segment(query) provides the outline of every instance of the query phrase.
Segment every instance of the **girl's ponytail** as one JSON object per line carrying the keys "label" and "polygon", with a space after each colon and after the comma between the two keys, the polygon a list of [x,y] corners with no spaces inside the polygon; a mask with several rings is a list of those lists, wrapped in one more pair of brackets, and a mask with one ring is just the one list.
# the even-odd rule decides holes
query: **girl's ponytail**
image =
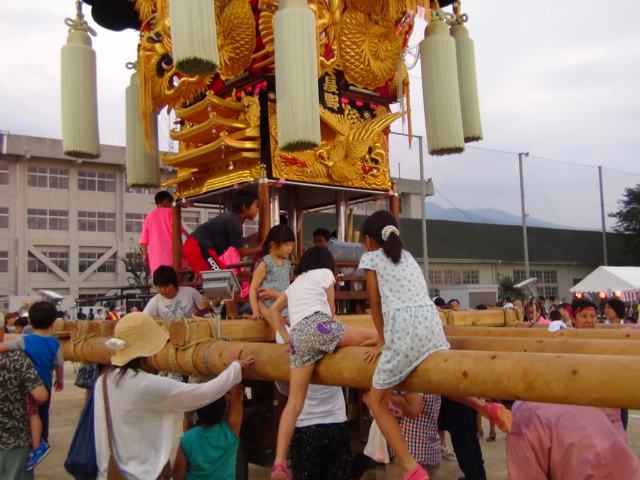
{"label": "girl's ponytail", "polygon": [[377,244],[382,246],[383,251],[388,258],[395,264],[399,263],[402,254],[403,244],[399,236],[398,221],[389,211],[377,211],[362,222],[361,233],[373,239]]}
{"label": "girl's ponytail", "polygon": [[384,240],[383,247],[383,251],[388,258],[395,264],[399,263],[402,254],[403,246],[402,242],[399,236],[399,230],[395,227],[391,227],[391,231],[385,235],[384,230],[388,228],[383,229],[383,234],[382,236]]}

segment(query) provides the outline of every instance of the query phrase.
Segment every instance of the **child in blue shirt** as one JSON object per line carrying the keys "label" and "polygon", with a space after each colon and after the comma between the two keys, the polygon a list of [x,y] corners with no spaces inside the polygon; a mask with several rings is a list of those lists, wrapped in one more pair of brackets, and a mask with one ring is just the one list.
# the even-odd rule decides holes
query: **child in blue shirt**
{"label": "child in blue shirt", "polygon": [[[50,335],[55,321],[57,312],[55,307],[49,302],[41,301],[33,304],[29,310],[29,319],[34,333],[5,343],[0,343],[0,351],[22,350],[27,354],[33,363],[49,394],[49,399],[37,408],[30,395],[27,396],[27,410],[29,415],[32,439],[32,444],[25,470],[32,470],[50,452],[51,448],[48,442],[50,397],[52,386],[57,393],[64,388],[64,360],[60,344],[56,338]],[[55,368],[56,374],[56,379],[54,384],[52,372]]]}
{"label": "child in blue shirt", "polygon": [[173,469],[173,480],[235,480],[237,450],[240,442],[239,436],[243,413],[243,387],[237,384],[229,392],[228,413],[225,420],[225,413],[227,409],[227,399],[223,397],[212,403],[196,410],[199,426],[185,432],[180,441]]}

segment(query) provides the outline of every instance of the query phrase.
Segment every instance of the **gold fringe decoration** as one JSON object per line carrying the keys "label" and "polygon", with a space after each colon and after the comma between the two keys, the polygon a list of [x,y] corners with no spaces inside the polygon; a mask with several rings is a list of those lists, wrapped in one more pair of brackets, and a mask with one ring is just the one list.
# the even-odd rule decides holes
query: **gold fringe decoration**
{"label": "gold fringe decoration", "polygon": [[[127,186],[132,187],[158,187],[160,183],[160,177],[157,117],[156,113],[141,112],[140,103],[140,75],[137,70],[131,77],[130,84],[126,89],[126,158]],[[149,132],[151,149],[147,150],[141,115],[148,115]],[[130,67],[138,69],[136,63]]]}
{"label": "gold fringe decoration", "polygon": [[310,150],[319,146],[321,141],[318,84],[318,62],[315,14],[309,8],[306,0],[281,0],[279,10],[275,16],[274,30],[275,38],[275,59],[278,145],[279,150],[290,152]]}
{"label": "gold fringe decoration", "polygon": [[482,140],[483,136],[479,104],[479,99],[477,85],[474,44],[473,40],[469,38],[469,32],[462,22],[466,20],[466,16],[457,15],[457,23],[451,27],[450,32],[455,41],[459,87],[464,137],[466,143]]}
{"label": "gold fringe decoration", "polygon": [[176,70],[186,75],[212,75],[218,70],[220,63],[217,40],[214,0],[170,0],[170,10],[172,45],[174,62]]}
{"label": "gold fringe decoration", "polygon": [[436,13],[432,11],[432,20],[426,29],[425,38],[420,45],[421,65],[422,69],[424,106],[427,131],[428,150],[431,155],[444,155],[464,152],[464,142],[455,51],[455,41],[449,34],[449,28],[441,18],[433,18]]}
{"label": "gold fringe decoration", "polygon": [[76,1],[77,14],[75,19],[65,18],[65,23],[69,28],[67,44],[62,47],[61,56],[61,100],[63,151],[65,155],[77,158],[95,159],[100,157],[100,147],[97,106],[96,67],[96,57],[92,45],[90,34],[95,37],[96,33],[85,21],[81,9],[82,2]]}

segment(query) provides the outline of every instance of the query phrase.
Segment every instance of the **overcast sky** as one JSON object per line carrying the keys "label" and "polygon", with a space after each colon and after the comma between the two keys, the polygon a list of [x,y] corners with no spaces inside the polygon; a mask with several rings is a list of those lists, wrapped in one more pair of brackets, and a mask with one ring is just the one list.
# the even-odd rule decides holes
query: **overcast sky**
{"label": "overcast sky", "polygon": [[[438,193],[434,202],[463,209],[489,207],[520,214],[517,152],[530,152],[525,167],[528,214],[572,227],[598,228],[600,222],[597,166],[605,167],[605,206],[611,212],[624,187],[640,183],[638,156],[640,142],[640,30],[636,27],[640,12],[640,2],[601,3],[594,0],[565,0],[561,2],[516,2],[512,0],[462,0],[463,11],[469,15],[468,28],[475,43],[484,140],[471,145],[464,155],[425,158],[425,175],[434,179]],[[0,51],[4,69],[0,81],[0,130],[26,135],[60,138],[60,50],[66,41],[67,29],[63,19],[75,16],[74,0],[1,0],[0,5]],[[99,33],[92,41],[97,54],[100,136],[102,143],[124,145],[124,92],[131,74],[124,65],[136,58],[137,33],[132,31],[110,32],[94,24],[85,5],[88,21]],[[406,139],[394,140],[391,158],[392,174],[405,177],[418,178],[417,149],[406,150]],[[414,134],[425,135],[418,66],[411,71],[413,117]],[[165,114],[161,120],[162,137],[168,138],[169,121]],[[424,28],[421,24],[411,43],[416,45]],[[395,131],[403,131],[400,120],[391,127]]]}

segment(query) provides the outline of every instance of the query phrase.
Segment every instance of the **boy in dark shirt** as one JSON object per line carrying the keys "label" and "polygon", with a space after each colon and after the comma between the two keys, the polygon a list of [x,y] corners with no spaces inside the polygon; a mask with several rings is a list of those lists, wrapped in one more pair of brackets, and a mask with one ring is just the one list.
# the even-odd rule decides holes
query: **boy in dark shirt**
{"label": "boy in dark shirt", "polygon": [[[242,225],[245,221],[255,219],[259,212],[259,201],[256,193],[247,189],[241,189],[235,193],[232,202],[231,212],[226,212],[198,226],[191,235],[188,235],[183,248],[183,254],[198,278],[201,271],[227,269],[226,265],[238,263],[242,257],[262,251],[262,246],[257,234],[244,238]],[[230,318],[236,318],[237,312],[234,302],[226,302],[227,314]],[[256,243],[255,247],[247,247],[246,243]]]}

